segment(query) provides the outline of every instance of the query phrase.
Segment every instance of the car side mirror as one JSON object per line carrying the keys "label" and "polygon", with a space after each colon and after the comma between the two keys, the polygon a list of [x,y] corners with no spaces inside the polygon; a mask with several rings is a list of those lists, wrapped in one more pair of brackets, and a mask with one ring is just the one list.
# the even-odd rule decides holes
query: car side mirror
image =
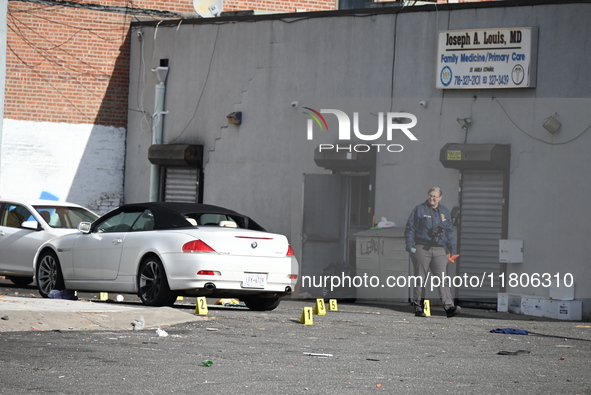
{"label": "car side mirror", "polygon": [[22,228],[38,231],[43,229],[41,227],[37,221],[24,221],[21,225]]}
{"label": "car side mirror", "polygon": [[91,223],[89,222],[80,222],[78,226],[78,230],[82,233],[86,234],[90,233],[91,225]]}

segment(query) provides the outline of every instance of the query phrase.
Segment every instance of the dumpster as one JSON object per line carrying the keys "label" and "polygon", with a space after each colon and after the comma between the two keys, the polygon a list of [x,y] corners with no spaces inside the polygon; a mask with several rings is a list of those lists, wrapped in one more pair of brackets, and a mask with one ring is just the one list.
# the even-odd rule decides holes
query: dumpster
{"label": "dumpster", "polygon": [[370,229],[356,233],[356,264],[355,271],[357,299],[361,300],[391,302],[408,302],[410,298],[410,287],[408,283],[408,278],[412,271],[408,253],[405,249],[404,228],[394,228]]}

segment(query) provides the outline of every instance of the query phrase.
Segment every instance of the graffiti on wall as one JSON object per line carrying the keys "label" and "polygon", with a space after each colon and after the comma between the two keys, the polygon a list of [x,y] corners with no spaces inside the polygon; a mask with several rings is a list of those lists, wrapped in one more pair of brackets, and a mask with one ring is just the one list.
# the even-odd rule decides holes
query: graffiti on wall
{"label": "graffiti on wall", "polygon": [[384,251],[384,239],[376,238],[371,238],[364,241],[359,242],[359,251],[362,256],[367,255],[371,255],[375,254],[379,255],[383,255]]}

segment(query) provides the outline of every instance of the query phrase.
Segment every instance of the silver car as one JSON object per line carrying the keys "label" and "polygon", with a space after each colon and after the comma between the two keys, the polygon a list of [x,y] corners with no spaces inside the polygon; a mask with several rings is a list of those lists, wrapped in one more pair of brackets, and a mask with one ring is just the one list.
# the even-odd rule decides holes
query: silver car
{"label": "silver car", "polygon": [[93,222],[99,216],[84,207],[71,203],[46,200],[38,200],[8,199],[0,198],[0,276],[8,277],[15,285],[27,285],[33,282],[33,261],[38,248],[47,241],[56,237],[76,232],[80,222]]}

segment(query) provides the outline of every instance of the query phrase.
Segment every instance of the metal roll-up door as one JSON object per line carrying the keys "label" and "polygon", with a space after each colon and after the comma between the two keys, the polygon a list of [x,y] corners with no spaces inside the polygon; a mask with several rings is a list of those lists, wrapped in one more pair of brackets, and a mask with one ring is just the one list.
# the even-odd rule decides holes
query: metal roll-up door
{"label": "metal roll-up door", "polygon": [[460,197],[461,210],[458,240],[460,249],[460,256],[458,271],[460,275],[473,281],[456,288],[456,298],[461,301],[496,303],[497,292],[504,292],[499,281],[499,274],[504,273],[506,265],[499,262],[499,239],[506,238],[506,221],[507,175],[505,171],[491,170],[463,170],[462,175],[462,185]]}
{"label": "metal roll-up door", "polygon": [[164,182],[164,201],[169,202],[181,202],[194,203],[199,202],[199,169],[192,167],[166,167]]}

